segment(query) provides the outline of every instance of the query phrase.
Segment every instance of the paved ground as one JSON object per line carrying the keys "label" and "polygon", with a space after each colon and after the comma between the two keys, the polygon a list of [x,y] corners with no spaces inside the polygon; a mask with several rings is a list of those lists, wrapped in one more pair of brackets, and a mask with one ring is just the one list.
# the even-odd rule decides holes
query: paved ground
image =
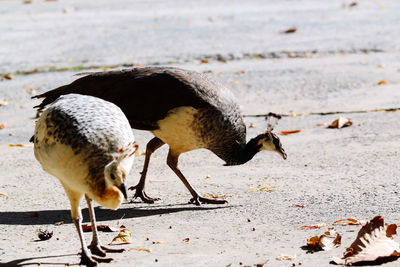
{"label": "paved ground", "polygon": [[[335,228],[343,235],[343,246],[332,251],[308,254],[301,248],[309,237],[320,234],[328,228],[301,231],[300,226],[321,223],[331,226],[334,221],[348,217],[367,220],[381,214],[388,223],[400,223],[399,206],[399,167],[400,107],[400,30],[398,26],[400,2],[396,1],[359,1],[356,6],[350,7],[350,1],[248,1],[130,1],[33,1],[29,5],[18,1],[2,1],[0,5],[0,29],[2,33],[0,45],[0,74],[12,73],[13,80],[0,80],[0,100],[6,97],[8,105],[0,107],[0,123],[6,127],[0,130],[0,194],[0,258],[0,266],[21,266],[25,264],[59,265],[78,262],[79,241],[69,214],[69,203],[58,181],[44,172],[34,158],[32,147],[8,147],[8,144],[27,143],[33,132],[36,101],[30,100],[30,88],[42,92],[77,79],[73,75],[79,72],[153,64],[170,65],[206,72],[230,88],[238,98],[249,126],[248,136],[252,137],[264,130],[266,123],[261,115],[273,112],[290,115],[279,121],[275,131],[301,129],[301,133],[280,137],[289,157],[285,162],[275,154],[263,152],[243,166],[223,167],[223,162],[209,151],[199,150],[184,154],[180,161],[180,168],[199,192],[217,195],[228,195],[229,204],[221,206],[205,205],[198,207],[186,204],[190,197],[185,188],[166,165],[166,147],[154,154],[149,173],[148,193],[163,199],[152,206],[140,202],[124,203],[118,211],[97,209],[98,221],[110,225],[123,224],[133,231],[133,242],[125,248],[148,248],[152,252],[130,250],[115,257],[115,261],[107,266],[231,266],[263,264],[275,266],[328,266],[331,256],[340,256],[355,237],[360,226],[339,226]],[[315,126],[319,123],[328,123],[340,116],[351,117],[354,123],[351,127],[338,130]],[[138,157],[129,178],[132,185],[138,180],[144,157]],[[38,243],[36,233],[39,228],[54,231],[54,237],[48,241]],[[135,135],[143,149],[151,134],[135,130]],[[276,261],[278,254],[297,255],[292,261]],[[112,239],[114,233],[100,233],[106,244]],[[280,33],[292,27],[298,28],[294,34]],[[251,189],[268,186],[274,189],[257,191]],[[393,108],[394,112],[369,112]],[[38,210],[39,217],[26,216]],[[384,266],[398,266],[397,261]],[[300,203],[304,208],[292,207]],[[86,222],[87,209],[83,205]]]}

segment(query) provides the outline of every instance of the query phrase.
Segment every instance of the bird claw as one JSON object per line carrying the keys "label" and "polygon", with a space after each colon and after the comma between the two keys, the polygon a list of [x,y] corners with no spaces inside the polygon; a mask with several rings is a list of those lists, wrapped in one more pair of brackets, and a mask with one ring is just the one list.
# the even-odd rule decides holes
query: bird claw
{"label": "bird claw", "polygon": [[211,199],[198,196],[190,199],[189,203],[192,203],[196,205],[196,206],[200,206],[200,203],[205,204],[225,204],[229,202],[225,200]]}
{"label": "bird claw", "polygon": [[142,187],[138,185],[130,187],[129,186],[129,190],[136,190],[134,195],[133,198],[134,199],[139,197],[142,201],[149,204],[153,204],[156,201],[160,200],[160,198],[153,198],[148,196],[144,191]]}
{"label": "bird claw", "polygon": [[112,259],[114,258],[104,258],[93,256],[89,256],[87,252],[82,252],[81,255],[81,260],[79,264],[81,265],[85,265],[89,267],[93,267],[97,266],[97,263],[108,263],[114,260]]}

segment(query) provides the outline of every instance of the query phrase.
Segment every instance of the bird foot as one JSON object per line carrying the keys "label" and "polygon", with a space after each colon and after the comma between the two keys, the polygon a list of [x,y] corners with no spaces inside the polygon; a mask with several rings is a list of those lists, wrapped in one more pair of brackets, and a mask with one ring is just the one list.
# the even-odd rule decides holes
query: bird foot
{"label": "bird foot", "polygon": [[129,190],[136,190],[134,195],[133,198],[134,199],[139,197],[143,202],[147,203],[152,204],[156,201],[160,200],[160,198],[154,198],[150,197],[144,192],[143,187],[138,185],[130,187],[129,186]]}
{"label": "bird foot", "polygon": [[89,256],[88,252],[82,252],[81,255],[81,260],[79,264],[81,265],[85,265],[89,267],[92,267],[97,266],[97,263],[108,263],[114,260],[112,259],[114,258],[104,258],[93,256]]}
{"label": "bird foot", "polygon": [[205,204],[225,204],[229,202],[225,200],[211,199],[198,196],[190,199],[189,203],[192,203],[198,206],[200,206],[200,203]]}

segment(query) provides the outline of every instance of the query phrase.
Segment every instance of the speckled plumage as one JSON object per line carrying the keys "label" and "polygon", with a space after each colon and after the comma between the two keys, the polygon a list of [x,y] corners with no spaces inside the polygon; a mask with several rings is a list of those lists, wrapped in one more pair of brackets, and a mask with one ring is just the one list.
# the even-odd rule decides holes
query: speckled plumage
{"label": "speckled plumage", "polygon": [[[36,124],[35,131],[33,138],[35,156],[44,170],[58,178],[62,185],[70,201],[72,218],[78,231],[82,246],[81,263],[90,266],[94,266],[99,262],[110,261],[112,258],[99,258],[89,255],[82,233],[81,222],[82,215],[79,206],[80,200],[84,195],[88,203],[93,229],[96,229],[94,212],[91,202],[93,200],[107,208],[116,209],[126,196],[125,179],[132,166],[133,160],[133,155],[137,148],[130,125],[123,112],[115,105],[96,97],[73,94],[68,94],[60,97],[43,112]],[[100,256],[105,256],[105,251],[112,250],[101,246],[97,234],[97,229],[93,233],[93,239],[90,247],[93,253]]]}
{"label": "speckled plumage", "polygon": [[[193,71],[170,67],[146,67],[133,69],[89,74],[68,84],[34,97],[45,98],[37,107],[42,108],[61,95],[71,93],[77,93],[96,96],[114,103],[120,107],[127,117],[132,128],[151,131],[155,136],[147,145],[145,161],[140,182],[136,187],[135,197],[140,197],[147,202],[154,202],[144,192],[144,182],[150,157],[153,152],[165,143],[169,145],[170,149],[167,161],[168,165],[184,183],[198,204],[198,195],[190,185],[177,167],[178,158],[181,153],[201,148],[209,149],[229,165],[235,165],[242,164],[248,161],[258,152],[265,149],[275,151],[286,157],[278,137],[265,132],[246,144],[246,128],[237,101],[230,91],[221,84],[204,74]],[[206,200],[210,203],[216,203],[216,201]],[[261,144],[266,141],[266,145]]]}

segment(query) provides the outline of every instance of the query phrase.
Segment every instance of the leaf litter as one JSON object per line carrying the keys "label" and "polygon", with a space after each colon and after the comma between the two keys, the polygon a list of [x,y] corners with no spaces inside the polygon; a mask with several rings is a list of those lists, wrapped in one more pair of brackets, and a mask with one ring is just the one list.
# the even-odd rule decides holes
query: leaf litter
{"label": "leaf litter", "polygon": [[350,247],[348,247],[344,253],[343,258],[333,257],[331,262],[340,265],[367,264],[379,264],[381,260],[394,260],[400,258],[400,245],[392,239],[396,233],[397,225],[393,224],[389,225],[384,223],[384,219],[380,216],[376,216],[371,221],[366,223],[359,231],[357,237]]}
{"label": "leaf litter", "polygon": [[337,231],[333,229],[330,229],[323,234],[319,236],[315,236],[308,239],[307,240],[307,246],[306,248],[311,251],[320,251],[322,250],[327,251],[339,246],[340,246],[341,242],[341,236]]}

